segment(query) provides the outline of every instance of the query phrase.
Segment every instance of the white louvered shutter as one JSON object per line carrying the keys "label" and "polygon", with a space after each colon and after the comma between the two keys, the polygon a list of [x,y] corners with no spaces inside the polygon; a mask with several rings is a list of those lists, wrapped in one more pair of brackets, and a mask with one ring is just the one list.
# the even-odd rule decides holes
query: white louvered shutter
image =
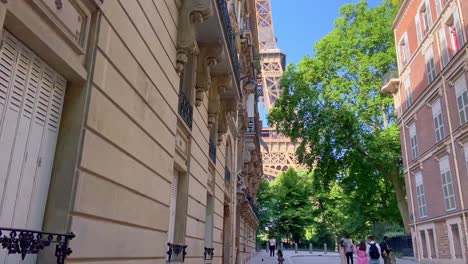
{"label": "white louvered shutter", "polygon": [[[4,30],[3,35],[3,43],[0,53],[0,196],[0,226],[41,230],[44,212],[46,203],[60,120],[64,99],[66,80],[45,64],[42,60],[10,34]],[[20,256],[12,255],[7,257],[0,252],[0,264],[9,263],[17,263]],[[33,263],[36,258],[30,257],[27,263]]]}
{"label": "white louvered shutter", "polygon": [[174,169],[173,176],[173,178],[171,186],[171,190],[170,209],[170,215],[169,224],[168,239],[170,243],[174,243],[174,232],[175,228],[176,210],[177,199],[178,185],[178,177],[179,179],[178,171]]}

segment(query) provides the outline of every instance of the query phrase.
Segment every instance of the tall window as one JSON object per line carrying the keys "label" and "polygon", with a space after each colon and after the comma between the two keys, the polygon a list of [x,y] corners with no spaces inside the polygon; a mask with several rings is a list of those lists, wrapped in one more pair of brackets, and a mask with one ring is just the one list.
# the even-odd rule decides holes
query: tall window
{"label": "tall window", "polygon": [[438,99],[433,103],[432,108],[433,119],[434,125],[436,142],[438,142],[442,140],[445,136],[444,131],[444,126],[443,124],[441,106],[440,99]]}
{"label": "tall window", "polygon": [[455,197],[452,177],[449,164],[449,160],[447,156],[446,156],[442,158],[441,158],[439,162],[441,176],[443,193],[444,197],[445,204],[446,210],[452,210],[456,208]]}
{"label": "tall window", "polygon": [[449,63],[450,59],[449,51],[448,46],[447,40],[446,29],[444,25],[440,28],[439,32],[439,36],[440,48],[442,56],[442,62],[444,67]]}
{"label": "tall window", "polygon": [[425,0],[423,5],[421,6],[420,11],[422,19],[422,23],[423,29],[424,34],[427,34],[432,26],[433,23],[432,18],[431,10],[429,0]]}
{"label": "tall window", "polygon": [[427,216],[427,210],[425,196],[423,183],[422,174],[423,173],[419,172],[415,174],[416,190],[417,198],[418,202],[419,214],[421,218]]}
{"label": "tall window", "polygon": [[435,80],[436,76],[436,70],[434,60],[433,51],[432,47],[431,47],[427,49],[425,53],[425,59],[427,78],[429,83],[431,83]]}
{"label": "tall window", "polygon": [[416,15],[415,20],[416,29],[417,33],[418,44],[420,44],[422,40],[423,34],[422,36],[421,20],[419,11]]}
{"label": "tall window", "polygon": [[409,76],[404,79],[404,84],[406,99],[406,103],[408,109],[411,106],[412,102],[412,96],[410,82]]}
{"label": "tall window", "polygon": [[465,162],[467,170],[468,170],[468,143],[466,143],[465,142],[464,147]]}
{"label": "tall window", "polygon": [[435,0],[436,12],[438,17],[441,13],[443,8],[444,8],[445,4],[445,0]]}
{"label": "tall window", "polygon": [[455,87],[457,102],[458,110],[459,114],[460,122],[461,125],[467,122],[468,116],[468,95],[465,77],[463,75],[462,77],[458,79],[455,83]]}
{"label": "tall window", "polygon": [[410,57],[409,46],[408,40],[408,36],[406,32],[405,33],[402,37],[399,47],[400,59],[402,65],[407,65],[409,61]]}
{"label": "tall window", "polygon": [[419,154],[418,144],[417,142],[416,127],[414,122],[410,125],[409,130],[411,147],[412,157],[414,159],[418,158]]}
{"label": "tall window", "polygon": [[458,10],[454,12],[454,13],[450,20],[449,19],[448,25],[450,29],[452,48],[454,52],[454,54],[459,51],[464,44],[463,29],[461,23],[461,21],[459,15]]}

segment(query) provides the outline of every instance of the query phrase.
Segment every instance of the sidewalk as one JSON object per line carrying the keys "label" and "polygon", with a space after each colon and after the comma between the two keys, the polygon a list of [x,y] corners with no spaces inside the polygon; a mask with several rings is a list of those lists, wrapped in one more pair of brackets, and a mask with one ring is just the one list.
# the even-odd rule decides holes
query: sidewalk
{"label": "sidewalk", "polygon": [[[335,252],[328,252],[326,255],[322,252],[314,252],[312,255],[308,252],[304,251],[296,253],[293,251],[284,251],[285,264],[308,264],[312,263],[317,264],[340,264],[339,254]],[[264,249],[251,259],[248,264],[278,264],[277,257],[270,257],[268,253]],[[397,264],[416,264],[419,262],[406,259],[397,259]],[[383,261],[381,258],[381,264]]]}

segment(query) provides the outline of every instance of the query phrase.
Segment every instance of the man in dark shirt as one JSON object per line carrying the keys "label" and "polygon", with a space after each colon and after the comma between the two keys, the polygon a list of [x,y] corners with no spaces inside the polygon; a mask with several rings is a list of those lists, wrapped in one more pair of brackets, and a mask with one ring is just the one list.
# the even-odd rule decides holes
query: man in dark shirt
{"label": "man in dark shirt", "polygon": [[384,259],[384,263],[387,264],[396,264],[396,262],[393,250],[389,242],[389,238],[386,236],[384,236],[384,241],[380,243],[381,250],[382,254],[382,258]]}

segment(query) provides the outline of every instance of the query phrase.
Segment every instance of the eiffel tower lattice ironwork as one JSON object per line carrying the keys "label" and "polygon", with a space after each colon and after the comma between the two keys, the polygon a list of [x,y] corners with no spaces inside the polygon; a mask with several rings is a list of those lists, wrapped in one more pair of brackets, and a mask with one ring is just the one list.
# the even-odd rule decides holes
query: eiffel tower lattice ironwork
{"label": "eiffel tower lattice ironwork", "polygon": [[[280,80],[285,68],[286,60],[286,54],[277,47],[277,41],[274,32],[270,0],[256,0],[256,11],[260,50],[261,78],[259,81],[259,88],[263,95],[263,103],[267,112],[273,107],[274,103],[281,93]],[[262,127],[262,138],[268,148],[262,147],[262,153],[263,169],[265,177],[270,180],[289,168],[304,169],[306,168],[298,163],[295,153],[296,147],[289,139],[283,135],[277,133],[274,129],[267,127]]]}

